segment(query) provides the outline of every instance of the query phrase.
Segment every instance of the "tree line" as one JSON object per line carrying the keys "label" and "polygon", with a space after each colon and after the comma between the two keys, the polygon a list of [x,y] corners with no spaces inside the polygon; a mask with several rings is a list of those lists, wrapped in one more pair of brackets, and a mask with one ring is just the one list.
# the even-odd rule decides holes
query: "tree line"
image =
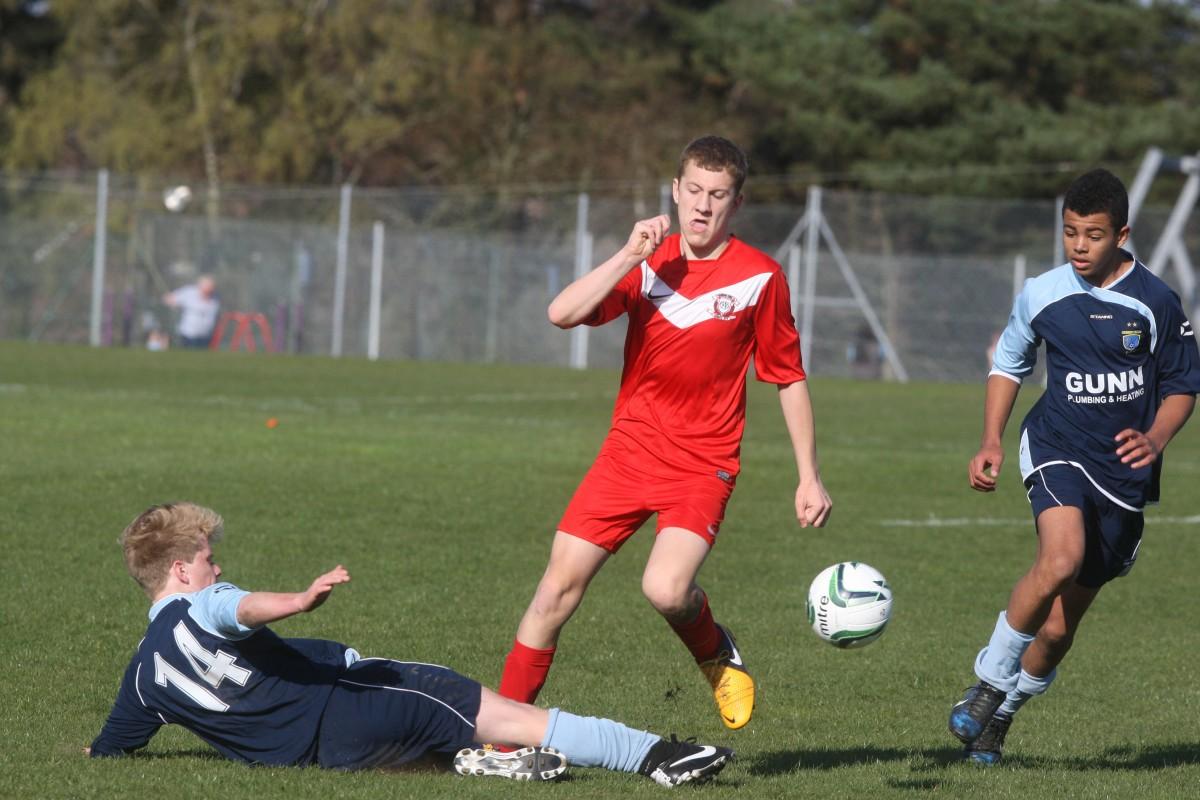
{"label": "tree line", "polygon": [[536,183],[591,189],[612,182],[657,181],[671,174],[681,145],[700,132],[722,133],[740,142],[750,154],[756,195],[786,196],[809,182],[887,190],[1043,197],[1062,189],[1064,170],[1102,162],[1120,166],[1128,174],[1148,145],[1178,154],[1200,151],[1200,2],[1105,0],[493,0],[0,0],[0,163],[15,172],[110,170],[207,182],[501,187]]}

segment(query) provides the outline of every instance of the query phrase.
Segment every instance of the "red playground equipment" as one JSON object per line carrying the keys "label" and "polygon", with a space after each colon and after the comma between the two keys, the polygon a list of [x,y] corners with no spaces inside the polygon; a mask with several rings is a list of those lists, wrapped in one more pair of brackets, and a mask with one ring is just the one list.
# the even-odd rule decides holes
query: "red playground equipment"
{"label": "red playground equipment", "polygon": [[266,352],[273,352],[271,329],[265,316],[258,312],[223,312],[220,317],[209,345],[210,350],[220,350],[226,329],[233,323],[233,328],[228,347],[232,351],[242,348],[249,352],[256,352],[257,348],[255,327],[261,337],[262,349]]}

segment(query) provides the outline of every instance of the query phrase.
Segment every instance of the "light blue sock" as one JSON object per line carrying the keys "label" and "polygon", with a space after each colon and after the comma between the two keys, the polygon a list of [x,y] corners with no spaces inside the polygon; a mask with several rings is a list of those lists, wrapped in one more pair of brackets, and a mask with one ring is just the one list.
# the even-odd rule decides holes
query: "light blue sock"
{"label": "light blue sock", "polygon": [[1006,613],[1002,611],[999,615],[996,625],[988,645],[979,652],[975,665],[975,673],[982,680],[997,688],[1007,692],[1012,690],[1016,687],[1020,671],[1020,662],[1023,654],[1033,640],[1035,635],[1021,633],[1010,627],[1006,618]]}
{"label": "light blue sock", "polygon": [[1021,671],[1015,688],[1008,691],[1007,696],[999,711],[1010,716],[1016,713],[1025,702],[1032,697],[1044,693],[1055,679],[1057,672],[1056,668],[1047,676],[1039,678],[1031,675],[1023,670]]}
{"label": "light blue sock", "polygon": [[636,730],[608,719],[579,716],[551,707],[549,722],[541,745],[552,747],[564,754],[570,764],[585,767],[597,766],[624,772],[637,772],[652,746],[660,740],[660,736],[644,731]]}

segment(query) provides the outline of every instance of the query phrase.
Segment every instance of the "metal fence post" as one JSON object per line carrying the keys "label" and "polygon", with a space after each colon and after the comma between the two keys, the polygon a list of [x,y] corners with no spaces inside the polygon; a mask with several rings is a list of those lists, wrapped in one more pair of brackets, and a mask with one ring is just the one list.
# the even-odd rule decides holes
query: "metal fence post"
{"label": "metal fence post", "polygon": [[342,353],[346,277],[348,256],[348,243],[352,194],[351,184],[342,184],[341,193],[334,293],[334,307],[332,311],[332,333],[331,356],[340,357]]}
{"label": "metal fence post", "polygon": [[493,363],[497,360],[500,323],[500,296],[501,292],[499,247],[494,246],[488,249],[487,258],[487,290],[485,303],[486,315],[483,354],[483,360],[487,363]]}
{"label": "metal fence post", "polygon": [[[576,236],[574,274],[574,281],[582,278],[589,270],[591,266],[592,236],[588,230],[589,208],[589,194],[580,192],[577,203]],[[586,369],[588,354],[588,325],[579,325],[571,330],[570,367],[578,369]]]}
{"label": "metal fence post", "polygon": [[822,213],[821,207],[822,191],[819,186],[810,186],[807,195],[807,214],[805,252],[804,301],[800,335],[802,354],[802,363],[807,371],[811,367],[811,360],[818,252],[818,246],[821,227]]}
{"label": "metal fence post", "polygon": [[94,235],[93,268],[89,340],[91,346],[96,347],[102,345],[101,326],[103,311],[103,293],[106,263],[107,206],[109,186],[109,174],[107,169],[103,169],[98,172],[95,228]]}
{"label": "metal fence post", "polygon": [[793,243],[787,249],[787,279],[790,290],[790,304],[794,322],[800,321],[800,304],[802,300],[802,290],[800,286],[800,274],[801,250],[799,246]]}
{"label": "metal fence post", "polygon": [[384,243],[384,225],[382,221],[375,221],[373,227],[370,295],[368,333],[368,359],[373,361],[378,359],[380,347],[381,302],[382,271]]}
{"label": "metal fence post", "polygon": [[1066,262],[1062,232],[1063,226],[1064,196],[1056,195],[1055,212],[1055,220],[1053,229],[1054,233],[1053,237],[1054,247],[1054,266],[1058,266]]}

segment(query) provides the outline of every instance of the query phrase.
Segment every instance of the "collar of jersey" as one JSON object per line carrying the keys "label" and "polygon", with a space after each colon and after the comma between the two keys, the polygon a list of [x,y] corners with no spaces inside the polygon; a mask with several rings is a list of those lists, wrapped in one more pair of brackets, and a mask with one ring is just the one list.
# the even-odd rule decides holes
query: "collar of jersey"
{"label": "collar of jersey", "polygon": [[1076,273],[1073,273],[1078,283],[1089,291],[1113,291],[1136,271],[1139,266],[1143,266],[1139,260],[1126,252],[1122,250],[1133,262],[1132,266],[1122,275],[1108,285],[1103,287],[1096,286],[1087,281]]}

